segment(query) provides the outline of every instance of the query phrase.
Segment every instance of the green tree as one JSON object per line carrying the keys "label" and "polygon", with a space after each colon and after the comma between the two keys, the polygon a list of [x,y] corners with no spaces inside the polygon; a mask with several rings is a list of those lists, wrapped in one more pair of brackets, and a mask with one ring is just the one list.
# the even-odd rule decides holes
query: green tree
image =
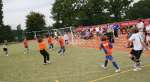
{"label": "green tree", "polygon": [[79,15],[80,20],[81,18],[81,24],[84,25],[82,24],[88,25],[99,24],[108,22],[108,16],[106,12],[103,11],[107,8],[106,7],[105,2],[106,4],[105,0],[88,0],[88,3],[82,7],[81,8],[79,12],[81,12]]}
{"label": "green tree", "polygon": [[56,0],[56,2],[54,3],[52,11],[53,17],[56,22],[54,25],[55,27],[60,28],[60,27],[73,26],[82,25],[80,24],[89,25],[103,23],[105,23],[103,22],[108,20],[105,18],[108,18],[106,14],[102,11],[105,9],[105,0]]}
{"label": "green tree", "polygon": [[3,22],[3,13],[2,8],[3,10],[3,5],[2,0],[0,0],[0,41],[1,43],[4,39],[3,38],[3,34],[4,30],[3,32],[3,25],[4,27]]}
{"label": "green tree", "polygon": [[18,41],[22,41],[23,39],[23,30],[21,29],[21,25],[19,25],[21,24],[17,25],[17,37]]}
{"label": "green tree", "polygon": [[3,13],[2,8],[3,10],[3,5],[2,0],[0,0],[0,26],[3,26]]}
{"label": "green tree", "polygon": [[59,28],[67,26],[71,26],[73,24],[72,20],[73,22],[75,18],[74,14],[75,15],[74,9],[72,4],[76,1],[74,0],[56,0],[56,2],[54,3],[52,11],[53,17],[56,22],[54,25],[56,28]]}
{"label": "green tree", "polygon": [[5,40],[12,41],[13,39],[12,31],[10,26],[8,25],[4,25],[3,22],[3,4],[2,0],[0,0],[0,43],[4,41]]}
{"label": "green tree", "polygon": [[107,0],[106,2],[108,3],[106,5],[108,6],[107,10],[111,16],[115,18],[115,22],[116,21],[122,20],[120,19],[125,16],[127,11],[128,11],[129,8],[131,3],[134,1],[132,0]]}
{"label": "green tree", "polygon": [[46,28],[45,25],[46,25],[45,20],[45,16],[42,14],[35,12],[31,12],[28,16],[27,14],[26,25],[27,28],[25,29],[28,31],[40,31]]}
{"label": "green tree", "polygon": [[3,42],[4,40],[13,41],[14,39],[14,37],[12,33],[11,27],[8,25],[2,27],[4,28],[0,30],[0,42]]}
{"label": "green tree", "polygon": [[133,5],[133,7],[131,7],[129,11],[127,13],[127,18],[132,19],[145,18],[150,18],[150,0],[142,0],[138,2]]}

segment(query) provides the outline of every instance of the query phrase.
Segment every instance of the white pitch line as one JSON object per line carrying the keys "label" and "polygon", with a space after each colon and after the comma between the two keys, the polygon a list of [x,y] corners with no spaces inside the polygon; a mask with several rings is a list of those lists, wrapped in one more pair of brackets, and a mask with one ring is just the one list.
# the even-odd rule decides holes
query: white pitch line
{"label": "white pitch line", "polygon": [[[127,73],[133,70],[131,69],[129,70],[123,71],[119,73],[117,73],[103,77],[90,81],[90,82],[94,82],[101,81],[105,79],[117,76],[122,74]],[[141,66],[144,67],[149,67],[150,65],[149,63],[148,65]]]}

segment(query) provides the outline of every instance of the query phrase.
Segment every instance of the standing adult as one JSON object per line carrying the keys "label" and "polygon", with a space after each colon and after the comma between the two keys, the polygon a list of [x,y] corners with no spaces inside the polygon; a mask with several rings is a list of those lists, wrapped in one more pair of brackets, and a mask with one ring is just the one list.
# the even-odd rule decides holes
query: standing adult
{"label": "standing adult", "polygon": [[114,35],[117,39],[118,37],[119,25],[118,24],[115,24],[113,25]]}
{"label": "standing adult", "polygon": [[96,27],[95,29],[97,37],[98,35],[99,37],[99,29],[100,31],[99,27]]}
{"label": "standing adult", "polygon": [[115,42],[114,39],[114,33],[112,27],[111,29],[111,25],[108,24],[107,26],[107,30],[105,35],[107,36],[110,43],[114,43]]}

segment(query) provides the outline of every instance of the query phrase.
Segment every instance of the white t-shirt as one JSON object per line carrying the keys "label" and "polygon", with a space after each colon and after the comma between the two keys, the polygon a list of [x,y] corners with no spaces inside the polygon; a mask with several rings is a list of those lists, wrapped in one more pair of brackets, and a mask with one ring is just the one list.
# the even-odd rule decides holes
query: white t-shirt
{"label": "white t-shirt", "polygon": [[129,39],[129,41],[133,41],[133,49],[136,50],[143,50],[143,46],[141,42],[142,41],[144,41],[144,38],[138,33],[134,34],[132,34],[132,35]]}
{"label": "white t-shirt", "polygon": [[64,36],[64,40],[69,40],[69,37],[66,33]]}
{"label": "white t-shirt", "polygon": [[140,32],[143,32],[144,27],[144,23],[142,22],[141,22],[136,25]]}
{"label": "white t-shirt", "polygon": [[7,48],[7,46],[5,45],[3,45],[3,48]]}

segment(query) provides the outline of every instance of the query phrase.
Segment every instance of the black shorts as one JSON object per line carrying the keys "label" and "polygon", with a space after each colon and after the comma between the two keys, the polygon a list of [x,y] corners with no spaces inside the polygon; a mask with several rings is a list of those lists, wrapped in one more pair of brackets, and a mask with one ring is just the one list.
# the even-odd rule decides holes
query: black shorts
{"label": "black shorts", "polygon": [[28,46],[25,46],[25,48],[28,48]]}
{"label": "black shorts", "polygon": [[3,51],[8,51],[8,49],[7,48],[3,48]]}
{"label": "black shorts", "polygon": [[130,53],[131,55],[132,53],[132,57],[133,55],[136,59],[140,59],[141,55],[143,51],[144,50],[136,50],[132,49]]}
{"label": "black shorts", "polygon": [[40,50],[41,55],[47,55],[48,53],[45,49],[44,50]]}

